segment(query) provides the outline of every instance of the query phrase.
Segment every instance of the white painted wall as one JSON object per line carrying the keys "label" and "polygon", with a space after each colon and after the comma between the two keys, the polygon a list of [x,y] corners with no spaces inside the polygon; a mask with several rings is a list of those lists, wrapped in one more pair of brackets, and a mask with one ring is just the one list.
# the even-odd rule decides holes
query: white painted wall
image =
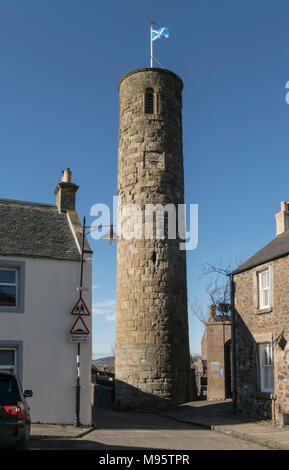
{"label": "white painted wall", "polygon": [[[80,274],[80,262],[62,261],[36,258],[12,257],[0,257],[1,260],[25,261],[25,308],[24,313],[18,313],[0,312],[0,341],[23,341],[23,389],[32,389],[34,394],[32,398],[28,399],[31,410],[32,422],[49,423],[74,424],[75,407],[76,357],[77,345],[70,343],[69,332],[76,317],[70,315],[72,309],[78,298],[78,293],[76,289],[79,284]],[[80,418],[82,424],[91,425],[90,383],[91,373],[91,334],[90,343],[81,344],[81,395]],[[91,311],[91,260],[84,262],[84,287],[90,288],[88,292],[84,292],[83,298]],[[85,317],[88,328],[91,333],[91,317]]]}

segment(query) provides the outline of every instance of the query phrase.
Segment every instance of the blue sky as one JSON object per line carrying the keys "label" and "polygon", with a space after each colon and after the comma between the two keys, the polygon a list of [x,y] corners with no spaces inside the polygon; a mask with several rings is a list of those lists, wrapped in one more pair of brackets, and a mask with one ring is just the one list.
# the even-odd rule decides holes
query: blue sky
{"label": "blue sky", "polygon": [[[138,2],[130,0],[103,2],[95,0],[1,0],[0,5],[0,136],[1,177],[0,197],[4,198],[51,203],[55,201],[53,192],[63,169],[69,166],[73,173],[73,181],[80,186],[77,196],[77,207],[80,217],[86,214],[89,224],[94,220],[89,216],[91,205],[98,203],[112,204],[112,198],[117,192],[117,146],[119,109],[117,83],[121,76],[131,70],[149,65],[149,21],[153,20],[160,25],[170,27],[171,37],[155,41],[155,55],[165,68],[175,71],[184,81],[183,104],[183,124],[186,203],[199,203],[199,244],[196,250],[187,253],[189,299],[199,298],[202,304],[207,302],[205,292],[206,280],[198,281],[201,264],[205,262],[218,263],[220,259],[234,263],[251,255],[275,236],[274,214],[279,210],[281,200],[288,200],[289,105],[285,101],[285,85],[289,78],[288,18],[289,4],[287,0],[181,0],[177,2],[169,0]],[[95,309],[93,335],[93,355],[110,355],[115,333],[116,246],[90,239],[94,251],[93,272],[93,300]],[[191,352],[199,352],[203,326],[189,311]]]}

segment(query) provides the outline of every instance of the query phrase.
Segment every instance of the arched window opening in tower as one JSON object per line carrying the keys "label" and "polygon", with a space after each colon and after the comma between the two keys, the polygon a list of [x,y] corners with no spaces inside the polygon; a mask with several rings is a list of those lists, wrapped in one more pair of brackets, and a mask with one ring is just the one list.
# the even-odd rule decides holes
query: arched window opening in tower
{"label": "arched window opening in tower", "polygon": [[154,114],[154,90],[150,88],[146,90],[145,101],[145,113],[148,114]]}

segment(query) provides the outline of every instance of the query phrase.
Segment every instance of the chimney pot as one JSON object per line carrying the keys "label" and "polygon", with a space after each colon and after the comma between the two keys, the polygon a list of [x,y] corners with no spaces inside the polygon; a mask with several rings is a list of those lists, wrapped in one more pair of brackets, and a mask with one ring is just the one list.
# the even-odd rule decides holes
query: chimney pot
{"label": "chimney pot", "polygon": [[63,171],[62,172],[62,182],[69,183],[71,183],[71,174],[72,174],[69,168],[67,168]]}

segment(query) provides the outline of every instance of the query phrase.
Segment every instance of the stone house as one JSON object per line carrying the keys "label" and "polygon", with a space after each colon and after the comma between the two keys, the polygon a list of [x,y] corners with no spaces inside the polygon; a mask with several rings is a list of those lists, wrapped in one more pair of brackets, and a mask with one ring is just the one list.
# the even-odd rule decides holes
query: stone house
{"label": "stone house", "polygon": [[281,202],[281,211],[275,215],[276,221],[276,238],[239,267],[232,274],[232,280],[234,323],[235,387],[236,406],[239,413],[258,417],[285,420],[289,412],[289,297],[288,290],[289,268],[289,202]]}
{"label": "stone house", "polygon": [[207,367],[206,360],[205,360],[200,357],[197,358],[192,360],[192,357],[191,360],[191,369],[194,368],[197,374],[202,375],[200,376],[205,376],[206,374]]}
{"label": "stone house", "polygon": [[191,364],[190,364],[192,376],[192,400],[200,398],[205,398],[207,391],[207,364],[206,360],[202,359],[201,357],[195,358],[191,356]]}
{"label": "stone house", "polygon": [[[71,344],[69,332],[76,318],[69,315],[79,296],[78,288],[80,277],[82,227],[75,210],[75,195],[78,187],[71,182],[71,173],[68,169],[63,172],[62,180],[55,189],[56,205],[52,205],[0,199],[0,368],[15,368],[25,389],[33,389],[33,397],[29,400],[32,422],[70,424],[74,423],[77,344]],[[91,341],[81,345],[80,363],[81,367],[81,389],[80,420],[82,424],[91,425],[90,384],[91,354]],[[83,295],[88,308],[91,308],[91,250],[86,240],[84,259],[84,285],[87,289]],[[89,331],[91,331],[91,317],[85,317]]]}
{"label": "stone house", "polygon": [[207,368],[206,372],[207,376],[207,400],[224,400],[231,397],[231,326],[230,315],[222,314],[216,314],[216,305],[211,305],[209,319],[206,325],[202,340],[202,359],[206,361]]}

